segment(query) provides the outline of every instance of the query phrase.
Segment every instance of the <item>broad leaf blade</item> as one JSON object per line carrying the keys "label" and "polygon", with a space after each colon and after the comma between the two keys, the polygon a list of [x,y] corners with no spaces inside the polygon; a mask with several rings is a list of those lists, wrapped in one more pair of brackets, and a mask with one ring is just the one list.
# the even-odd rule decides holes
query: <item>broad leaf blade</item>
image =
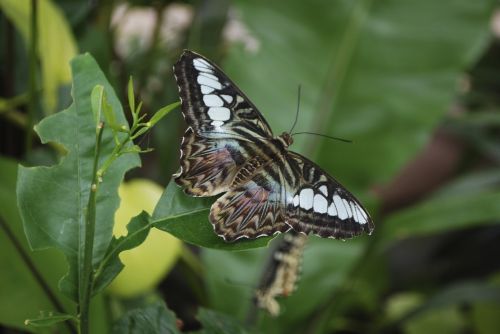
{"label": "broad leaf blade", "polygon": [[497,224],[500,217],[500,192],[488,190],[480,193],[461,193],[451,196],[441,197],[430,199],[422,203],[393,214],[385,221],[381,235],[381,245],[387,245],[387,243],[396,241],[404,238],[418,235],[422,235],[485,224]]}
{"label": "broad leaf blade", "polygon": [[177,327],[176,317],[174,313],[166,308],[164,302],[158,302],[146,307],[130,311],[123,316],[113,327],[112,333],[121,334],[154,334],[158,333],[181,334]]}
{"label": "broad leaf blade", "polygon": [[234,5],[242,12],[242,20],[248,26],[249,34],[242,41],[252,52],[248,52],[239,45],[231,47],[223,67],[261,111],[276,133],[289,129],[292,124],[297,98],[297,85],[301,84],[302,92],[299,119],[295,131],[309,131],[351,139],[355,142],[349,145],[336,143],[313,136],[297,136],[296,144],[292,148],[315,160],[358,195],[375,183],[387,180],[421,149],[438,123],[447,112],[461,75],[477,58],[488,42],[490,17],[495,4],[494,0],[444,2],[429,0],[407,2],[401,1],[382,2],[362,0],[308,3],[302,1],[270,2],[262,1],[239,1]]}
{"label": "broad leaf blade", "polygon": [[[22,330],[35,331],[35,329],[27,327],[24,323],[27,318],[36,316],[40,310],[56,310],[67,313],[74,312],[73,304],[57,292],[57,282],[67,269],[63,255],[55,249],[50,249],[38,252],[31,252],[24,233],[21,219],[17,209],[16,193],[17,161],[0,158],[0,218],[0,278],[0,321],[2,325]],[[39,274],[38,281],[34,274],[35,269]],[[13,307],[14,303],[23,307]],[[59,330],[64,331],[64,325]],[[41,284],[45,283],[45,289]]]}
{"label": "broad leaf blade", "polygon": [[183,241],[203,247],[230,250],[241,250],[259,247],[265,247],[271,238],[269,237],[259,238],[255,240],[243,240],[232,243],[227,243],[215,234],[211,225],[208,220],[209,211],[214,198],[194,198],[186,195],[182,191],[172,180],[166,189],[157,205],[153,214],[153,220],[155,227],[168,232]]}
{"label": "broad leaf blade", "polygon": [[[20,166],[17,186],[18,202],[26,233],[32,249],[39,249],[53,247],[61,249],[66,255],[70,268],[69,274],[61,283],[62,291],[73,300],[77,300],[78,292],[78,276],[81,269],[84,245],[84,228],[85,210],[88,201],[92,176],[92,164],[94,156],[95,136],[95,124],[91,109],[91,91],[97,85],[102,85],[117,119],[121,124],[126,124],[121,105],[113,90],[93,58],[89,54],[76,57],[72,62],[73,84],[72,94],[75,102],[67,109],[43,120],[35,127],[43,143],[51,141],[64,145],[68,153],[58,165],[50,167],[37,167],[29,168]],[[141,163],[137,154],[128,154],[118,158],[104,176],[97,195],[97,218],[94,242],[93,263],[97,263],[103,256],[111,239],[114,215],[119,203],[117,190],[125,172]],[[112,132],[108,128],[104,134],[102,145],[101,164],[112,151],[114,144]]]}
{"label": "broad leaf blade", "polygon": [[202,323],[203,329],[197,333],[202,334],[223,334],[227,333],[238,334],[244,334],[249,332],[241,325],[234,319],[229,316],[204,308],[200,308],[197,315],[197,319]]}

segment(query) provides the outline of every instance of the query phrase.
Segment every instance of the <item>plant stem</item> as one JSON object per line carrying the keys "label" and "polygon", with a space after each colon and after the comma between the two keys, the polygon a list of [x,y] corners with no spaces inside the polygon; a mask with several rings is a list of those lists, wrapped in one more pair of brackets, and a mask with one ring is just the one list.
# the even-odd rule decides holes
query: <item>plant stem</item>
{"label": "plant stem", "polygon": [[93,270],[92,265],[96,215],[96,196],[99,184],[98,165],[104,124],[101,122],[97,127],[95,152],[93,166],[93,178],[87,208],[87,212],[85,222],[85,238],[83,268],[80,277],[80,292],[79,296],[80,322],[80,334],[89,334],[89,306],[92,292],[93,278]]}
{"label": "plant stem", "polygon": [[27,127],[25,142],[26,154],[31,150],[33,137],[33,133],[32,131],[37,102],[38,98],[37,97],[36,79],[37,63],[37,41],[38,37],[37,30],[37,22],[38,4],[37,0],[31,0],[31,5],[30,38],[31,36],[30,43],[29,70],[29,94],[30,96],[28,108]]}
{"label": "plant stem", "polygon": [[112,163],[118,158],[120,154],[122,149],[127,143],[130,139],[130,132],[125,139],[117,145],[114,148],[111,154],[107,160],[106,160],[102,166],[97,172],[97,176],[103,176]]}

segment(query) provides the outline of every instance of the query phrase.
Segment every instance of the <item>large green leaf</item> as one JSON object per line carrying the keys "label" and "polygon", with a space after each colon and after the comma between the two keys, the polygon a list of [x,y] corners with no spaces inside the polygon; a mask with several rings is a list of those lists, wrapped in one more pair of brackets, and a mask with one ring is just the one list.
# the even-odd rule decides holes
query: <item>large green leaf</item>
{"label": "large green leaf", "polygon": [[[63,254],[58,249],[47,249],[34,252],[30,250],[17,207],[15,190],[17,174],[17,162],[1,158],[0,163],[0,214],[0,273],[0,324],[28,331],[35,331],[35,329],[25,325],[25,319],[37,317],[41,311],[55,312],[75,313],[75,305],[61,294],[57,288],[58,282],[67,269]],[[92,303],[92,315],[91,332],[99,333],[104,331],[108,326],[102,298],[95,298]],[[63,333],[70,330],[69,323],[58,324],[57,330]]]}
{"label": "large green leaf", "polygon": [[[70,272],[61,283],[62,291],[73,300],[77,300],[79,288],[78,277],[83,267],[83,258],[85,227],[85,212],[89,196],[92,179],[92,166],[94,155],[96,124],[92,116],[90,96],[92,89],[98,84],[103,86],[118,123],[126,125],[121,105],[112,88],[92,57],[87,54],[75,58],[71,63],[73,78],[73,104],[67,109],[43,120],[35,128],[44,144],[50,141],[63,145],[68,152],[58,165],[50,167],[26,167],[20,166],[17,187],[19,209],[30,245],[34,249],[53,247],[60,249],[66,256],[70,266]],[[114,215],[119,203],[117,189],[126,171],[140,164],[137,154],[127,154],[118,158],[104,176],[97,195],[97,213],[93,257],[94,264],[101,260],[111,239]],[[102,143],[101,164],[109,156],[115,144],[110,129],[105,129]]]}
{"label": "large green leaf", "polygon": [[174,313],[166,308],[164,302],[158,302],[148,306],[130,311],[125,314],[113,327],[113,333],[126,334],[153,334],[160,333],[178,334],[182,333],[178,330],[176,318]]}
{"label": "large green leaf", "polygon": [[[239,0],[236,5],[241,11],[243,21],[260,46],[256,52],[248,52],[239,47],[231,48],[224,68],[263,112],[276,133],[290,129],[296,105],[296,86],[302,83],[302,102],[299,123],[296,130],[317,132],[353,139],[355,144],[348,145],[321,140],[316,137],[297,137],[296,150],[305,152],[351,188],[367,189],[372,184],[386,180],[395,174],[426,142],[430,134],[448,109],[462,72],[476,59],[489,37],[489,20],[495,0],[407,1],[338,0],[334,1],[297,1],[276,2]],[[242,34],[241,40],[249,40],[248,36]]]}
{"label": "large green leaf", "polygon": [[[0,323],[6,326],[13,327],[23,330],[34,331],[34,329],[23,325],[26,319],[37,316],[40,310],[57,310],[61,312],[74,312],[74,308],[68,300],[57,292],[57,282],[67,269],[62,254],[56,250],[52,249],[39,252],[31,252],[25,237],[21,220],[17,208],[15,192],[17,173],[17,162],[1,158],[0,163],[0,214],[0,269],[1,273],[0,278]],[[61,325],[61,330],[68,329]]]}
{"label": "large green leaf", "polygon": [[236,320],[226,315],[204,308],[200,308],[197,315],[198,320],[199,320],[204,328],[200,331],[195,333],[200,334],[224,334],[228,333],[235,334],[243,334],[248,333]]}
{"label": "large green leaf", "polygon": [[500,191],[489,191],[479,193],[471,192],[464,192],[453,195],[430,199],[412,207],[405,209],[390,216],[385,222],[380,232],[381,238],[381,245],[386,245],[390,242],[412,236],[436,233],[449,230],[484,224],[488,224],[497,223],[500,218]]}
{"label": "large green leaf", "polygon": [[271,238],[269,237],[259,238],[255,240],[242,240],[228,244],[215,234],[211,225],[208,220],[209,210],[214,198],[195,198],[188,196],[172,181],[165,190],[153,213],[153,222],[156,227],[169,233],[186,242],[203,247],[228,250],[241,250],[259,247],[265,247]]}
{"label": "large green leaf", "polygon": [[[294,131],[312,131],[355,140],[349,145],[320,140],[316,137],[295,137],[296,143],[292,148],[316,160],[357,195],[366,196],[371,187],[392,177],[425,143],[449,108],[459,79],[463,72],[477,57],[488,41],[489,20],[495,1],[491,0],[474,1],[458,0],[438,2],[432,0],[412,1],[382,1],[360,0],[267,2],[239,0],[236,4],[242,21],[249,29],[238,36],[248,48],[231,45],[223,68],[260,109],[277,134],[291,127],[296,106],[298,84],[302,84],[302,92],[299,123]],[[320,307],[326,298],[333,298],[332,291],[348,277],[347,273],[359,259],[363,241],[342,243],[316,239],[306,251],[304,263],[304,279],[300,282],[296,295],[283,302],[283,313],[279,321],[265,320],[262,325],[270,332],[300,332],[300,323],[314,307]],[[205,249],[203,258],[207,268],[217,268],[209,272],[209,294],[216,308],[241,317],[246,313],[240,301],[250,302],[252,287],[245,289],[234,285],[255,283],[254,272],[260,270],[262,259],[243,253],[230,254]],[[312,257],[307,257],[313,246],[325,250]]]}

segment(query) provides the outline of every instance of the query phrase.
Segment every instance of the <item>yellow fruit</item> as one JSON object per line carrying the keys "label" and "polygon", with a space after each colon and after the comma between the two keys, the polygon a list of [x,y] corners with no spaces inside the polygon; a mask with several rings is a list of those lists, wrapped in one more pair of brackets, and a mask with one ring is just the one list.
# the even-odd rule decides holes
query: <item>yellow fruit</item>
{"label": "yellow fruit", "polygon": [[[144,242],[136,248],[120,253],[120,259],[125,267],[106,290],[110,293],[122,297],[133,297],[147,292],[153,289],[171,269],[182,251],[182,242],[164,231],[152,228]],[[120,185],[119,194],[121,201],[120,206],[115,215],[115,222],[113,234],[117,237],[127,234],[126,226],[132,217],[136,216],[143,210],[151,214],[161,196],[163,188],[151,181],[143,179],[136,179]]]}

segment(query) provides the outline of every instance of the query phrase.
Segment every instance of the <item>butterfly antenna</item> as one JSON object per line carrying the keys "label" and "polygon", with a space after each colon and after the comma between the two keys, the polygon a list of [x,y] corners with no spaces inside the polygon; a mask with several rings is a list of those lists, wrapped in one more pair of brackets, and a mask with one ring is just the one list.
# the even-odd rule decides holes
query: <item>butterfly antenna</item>
{"label": "butterfly antenna", "polygon": [[293,136],[303,134],[307,134],[314,135],[327,138],[334,140],[336,140],[348,143],[352,143],[354,141],[337,137],[329,136],[327,135],[310,132],[298,132],[296,133],[290,134]]}
{"label": "butterfly antenna", "polygon": [[298,119],[300,105],[301,93],[301,86],[299,83],[298,88],[298,94],[297,109],[296,113],[295,120],[289,133],[293,133],[292,132],[294,128],[297,123]]}

